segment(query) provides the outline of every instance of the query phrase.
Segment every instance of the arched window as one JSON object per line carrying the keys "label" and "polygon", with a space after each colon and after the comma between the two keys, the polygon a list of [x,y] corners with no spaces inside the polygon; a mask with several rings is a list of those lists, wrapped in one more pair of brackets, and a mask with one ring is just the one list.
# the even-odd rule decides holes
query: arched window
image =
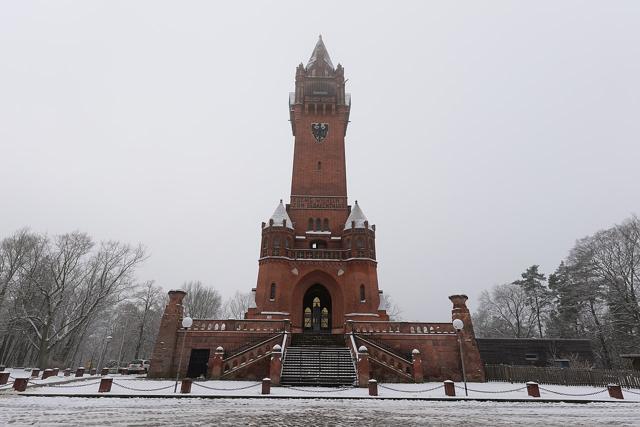
{"label": "arched window", "polygon": [[311,309],[310,307],[306,307],[304,311],[304,328],[311,328],[312,324],[312,314]]}
{"label": "arched window", "polygon": [[321,220],[320,218],[316,218],[315,227],[315,231],[321,231]]}
{"label": "arched window", "polygon": [[357,249],[363,249],[364,247],[364,240],[360,237],[359,236],[356,240],[356,245]]}
{"label": "arched window", "polygon": [[326,217],[324,220],[323,227],[323,231],[329,231],[329,221]]}
{"label": "arched window", "polygon": [[308,230],[313,230],[314,224],[314,222],[313,218],[309,218],[308,223]]}
{"label": "arched window", "polygon": [[273,301],[275,300],[276,296],[276,284],[274,283],[272,283],[270,289],[270,300]]}
{"label": "arched window", "polygon": [[366,301],[365,288],[364,284],[361,284],[360,287],[360,300],[361,302],[365,302]]}
{"label": "arched window", "polygon": [[273,241],[273,247],[275,248],[279,248],[280,246],[280,239],[279,237],[275,237]]}
{"label": "arched window", "polygon": [[321,170],[322,164],[321,160],[320,162],[319,160],[317,163],[317,170]]}
{"label": "arched window", "polygon": [[321,311],[321,328],[323,329],[327,329],[329,326],[329,315],[327,307],[323,307]]}
{"label": "arched window", "polygon": [[350,249],[351,247],[351,242],[350,238],[348,238],[345,240],[345,244],[346,248]]}
{"label": "arched window", "polygon": [[291,242],[289,238],[286,238],[285,241],[285,248],[289,249],[291,246]]}
{"label": "arched window", "polygon": [[263,239],[263,249],[266,249],[268,246],[268,239],[269,238],[265,237]]}

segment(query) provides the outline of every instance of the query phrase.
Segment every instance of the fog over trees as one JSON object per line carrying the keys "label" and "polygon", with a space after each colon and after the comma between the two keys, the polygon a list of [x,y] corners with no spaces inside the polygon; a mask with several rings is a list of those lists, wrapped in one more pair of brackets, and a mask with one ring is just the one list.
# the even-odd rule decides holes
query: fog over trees
{"label": "fog over trees", "polygon": [[[132,359],[150,358],[166,300],[166,292],[152,280],[140,281],[136,275],[137,268],[146,260],[145,248],[112,241],[95,243],[87,233],[73,232],[57,236],[49,236],[22,229],[0,241],[0,364],[12,366],[63,367],[85,365],[94,367],[103,359],[105,364],[125,363]],[[185,302],[187,315],[197,318],[242,318],[251,301],[252,295],[238,292],[225,303],[217,290],[198,281],[187,281],[182,286],[188,293]]]}
{"label": "fog over trees", "polygon": [[480,337],[544,337],[587,338],[591,340],[600,365],[607,367],[616,367],[621,365],[619,354],[636,353],[640,345],[640,304],[637,296],[640,291],[640,219],[634,215],[618,225],[578,240],[565,259],[561,260],[557,269],[546,278],[538,269],[538,265],[531,265],[516,281],[495,286],[482,292],[479,307],[474,316],[475,333]]}

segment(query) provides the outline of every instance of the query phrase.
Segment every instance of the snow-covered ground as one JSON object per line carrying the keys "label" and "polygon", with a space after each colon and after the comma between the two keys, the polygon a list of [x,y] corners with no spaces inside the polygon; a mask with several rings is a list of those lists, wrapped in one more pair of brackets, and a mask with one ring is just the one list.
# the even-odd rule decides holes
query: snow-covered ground
{"label": "snow-covered ground", "polygon": [[[174,380],[152,380],[138,377],[114,375],[111,392],[102,395],[116,394],[157,396],[174,395]],[[97,393],[100,380],[99,375],[78,380],[72,378],[72,382],[66,382],[64,377],[33,381],[39,387],[29,387],[24,394],[73,395],[89,395]],[[261,386],[260,382],[236,381],[197,381],[192,384],[191,396],[230,396],[257,397],[261,396]],[[292,397],[369,398],[367,388],[289,387],[271,387],[271,395],[275,397]],[[609,397],[605,387],[587,387],[548,385],[540,385],[541,399],[594,400],[608,402],[620,402]],[[525,399],[535,401],[536,398],[528,397],[525,384],[514,384],[500,382],[468,383],[469,398],[510,399]],[[391,384],[379,383],[378,397],[397,398],[446,398],[442,383],[404,384]],[[626,401],[640,402],[640,390],[622,390]],[[464,397],[463,383],[456,383],[457,398]],[[6,389],[3,394],[16,393]]]}
{"label": "snow-covered ground", "polygon": [[261,426],[265,425],[294,426],[308,425],[379,426],[455,425],[460,426],[482,425],[499,426],[517,425],[538,426],[631,426],[640,424],[640,404],[602,403],[572,404],[561,403],[448,401],[382,400],[270,399],[170,399],[152,398],[102,399],[75,397],[38,397],[12,394],[0,397],[0,425],[92,426],[97,425],[172,425]]}

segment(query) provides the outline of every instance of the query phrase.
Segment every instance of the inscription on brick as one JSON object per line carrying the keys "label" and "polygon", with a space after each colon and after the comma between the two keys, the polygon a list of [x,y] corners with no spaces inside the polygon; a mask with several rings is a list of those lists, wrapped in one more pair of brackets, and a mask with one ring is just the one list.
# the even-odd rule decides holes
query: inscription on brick
{"label": "inscription on brick", "polygon": [[344,197],[325,197],[303,196],[292,196],[290,206],[295,209],[347,209],[347,199]]}

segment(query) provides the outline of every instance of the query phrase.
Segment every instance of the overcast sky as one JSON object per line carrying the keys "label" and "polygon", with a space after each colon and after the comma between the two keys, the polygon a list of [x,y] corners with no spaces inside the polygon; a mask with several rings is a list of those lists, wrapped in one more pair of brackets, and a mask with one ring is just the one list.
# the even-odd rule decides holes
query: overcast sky
{"label": "overcast sky", "polygon": [[380,287],[400,304],[405,319],[445,321],[451,318],[448,294],[466,292],[474,308],[481,290],[516,279],[527,266],[540,263],[543,273],[552,272],[577,239],[640,212],[640,1],[507,1],[375,2],[49,1],[0,1],[0,238],[24,226],[52,235],[75,230],[86,231],[98,240],[113,239],[146,245],[151,256],[138,275],[169,289],[196,278],[219,289],[226,296],[255,287],[261,222],[268,219],[280,198],[289,199],[293,145],[287,110],[288,92],[293,90],[295,66],[308,60],[320,32],[334,64],[343,63],[353,103],[347,139],[347,168],[350,203],[357,199],[371,222],[376,224]]}

